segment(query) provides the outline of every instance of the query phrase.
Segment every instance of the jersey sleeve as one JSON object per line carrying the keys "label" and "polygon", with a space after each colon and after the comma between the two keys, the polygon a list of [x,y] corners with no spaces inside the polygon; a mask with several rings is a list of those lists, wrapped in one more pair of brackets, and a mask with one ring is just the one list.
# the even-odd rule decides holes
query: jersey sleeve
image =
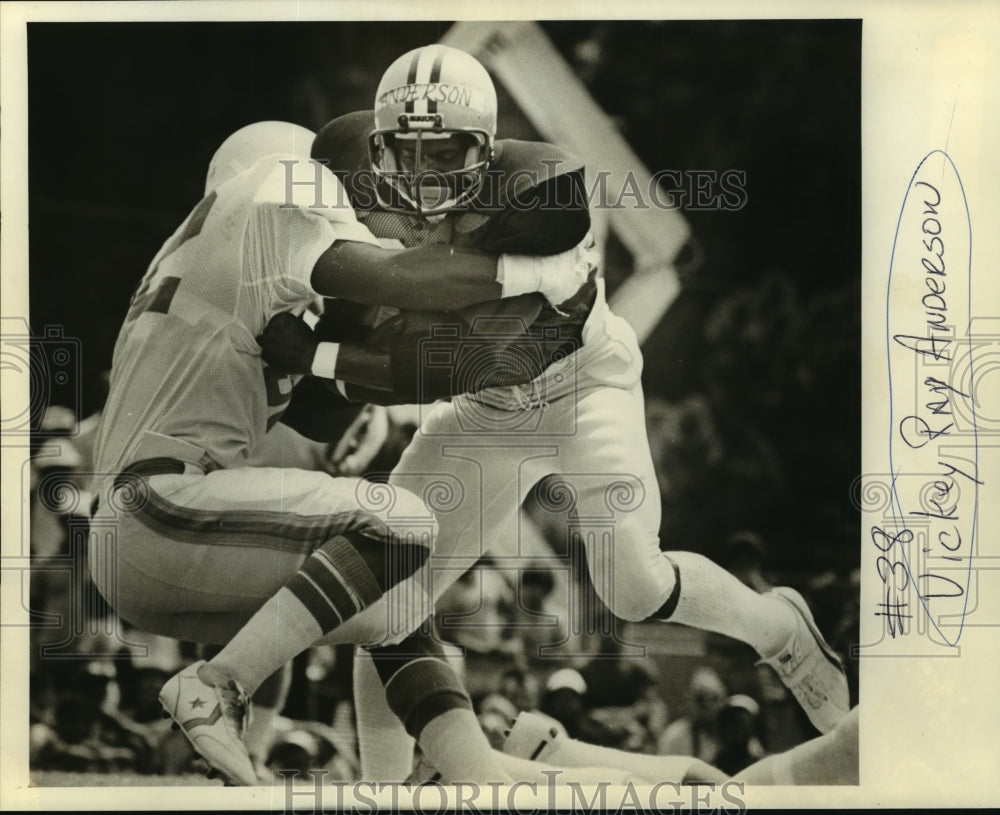
{"label": "jersey sleeve", "polygon": [[279,311],[286,303],[297,302],[304,294],[315,294],[309,281],[318,258],[337,241],[356,241],[379,246],[378,241],[365,226],[358,221],[339,180],[324,165],[291,158],[283,163],[270,158],[273,166],[263,180],[253,198],[245,253],[256,279],[273,281],[278,301],[275,305]]}

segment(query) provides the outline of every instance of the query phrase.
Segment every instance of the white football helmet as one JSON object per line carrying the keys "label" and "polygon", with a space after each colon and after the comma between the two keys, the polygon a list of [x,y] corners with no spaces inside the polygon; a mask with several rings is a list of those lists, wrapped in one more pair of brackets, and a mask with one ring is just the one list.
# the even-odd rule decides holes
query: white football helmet
{"label": "white football helmet", "polygon": [[[369,137],[370,160],[380,205],[386,209],[428,216],[460,208],[472,199],[481,186],[493,155],[497,123],[497,99],[493,82],[484,67],[468,53],[443,45],[430,45],[410,51],[397,59],[385,72],[377,89],[374,108],[375,127]],[[439,152],[445,139],[459,152],[458,166],[439,169],[425,166],[427,156]]]}
{"label": "white football helmet", "polygon": [[205,195],[248,168],[258,160],[268,155],[279,154],[301,157],[306,161],[310,161],[310,149],[316,133],[306,128],[292,123],[280,121],[264,121],[248,125],[234,132],[217,149],[210,162],[205,185]]}

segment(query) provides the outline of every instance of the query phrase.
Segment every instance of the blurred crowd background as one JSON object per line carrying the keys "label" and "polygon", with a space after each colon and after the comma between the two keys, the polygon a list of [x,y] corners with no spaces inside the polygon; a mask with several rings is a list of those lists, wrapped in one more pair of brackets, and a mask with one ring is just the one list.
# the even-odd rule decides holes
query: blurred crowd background
{"label": "blurred crowd background", "polygon": [[[739,211],[689,212],[699,258],[683,270],[681,293],[644,345],[647,422],[664,507],[661,537],[664,547],[704,552],[758,590],[789,584],[807,595],[822,631],[846,659],[858,631],[859,521],[849,490],[860,469],[860,25],[859,21],[546,22],[545,31],[649,169],[745,170],[747,202]],[[35,336],[54,325],[49,347],[69,348],[77,374],[67,386],[43,375],[36,384],[31,504],[32,707],[32,769],[177,773],[193,769],[185,743],[160,719],[156,693],[167,676],[197,655],[197,648],[117,626],[81,568],[87,501],[81,489],[104,393],[114,339],[131,292],[154,253],[200,196],[209,157],[227,133],[255,119],[287,119],[315,129],[336,115],[369,106],[381,72],[400,52],[439,39],[448,23],[35,24],[29,25],[30,323]],[[671,626],[638,626],[610,620],[589,585],[561,515],[545,499],[546,484],[527,508],[525,525],[564,560],[565,569],[544,565],[512,572],[486,560],[455,586],[438,607],[439,632],[451,642],[485,729],[498,743],[518,710],[539,710],[557,719],[572,737],[648,753],[691,753],[730,771],[814,735],[808,722],[769,671],[755,668],[753,652],[729,640]],[[271,767],[326,768],[347,781],[357,774],[349,648],[307,651],[298,661]],[[501,88],[501,138],[537,136]],[[630,272],[630,258],[612,242],[604,270],[610,291]],[[412,428],[400,422],[378,467],[387,466]],[[856,702],[856,661],[847,660]],[[557,613],[573,595],[576,614]]]}

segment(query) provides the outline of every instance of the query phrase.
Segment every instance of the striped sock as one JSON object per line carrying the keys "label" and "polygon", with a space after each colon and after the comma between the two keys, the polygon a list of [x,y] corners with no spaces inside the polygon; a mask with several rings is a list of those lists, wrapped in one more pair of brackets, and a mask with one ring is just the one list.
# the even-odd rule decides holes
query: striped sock
{"label": "striped sock", "polygon": [[275,671],[342,623],[380,598],[384,591],[416,570],[428,556],[428,549],[419,545],[378,541],[354,535],[336,537],[320,546],[278,592],[264,604],[227,645],[208,663],[202,677],[208,681],[214,677],[235,679],[251,694]]}
{"label": "striped sock", "polygon": [[284,587],[299,601],[313,619],[319,630],[314,641],[378,599],[382,593],[381,583],[354,546],[343,537],[337,537],[317,549]]}

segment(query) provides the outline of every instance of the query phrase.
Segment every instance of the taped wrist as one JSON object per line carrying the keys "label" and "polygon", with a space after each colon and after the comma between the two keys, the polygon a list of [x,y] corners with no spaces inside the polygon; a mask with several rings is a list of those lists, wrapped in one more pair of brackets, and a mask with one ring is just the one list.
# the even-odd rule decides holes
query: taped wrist
{"label": "taped wrist", "polygon": [[421,636],[421,644],[417,645],[413,636],[396,645],[370,649],[376,669],[383,683],[389,707],[401,721],[409,734],[418,741],[425,725],[449,710],[460,709],[473,710],[471,700],[458,677],[442,657],[439,645]]}
{"label": "taped wrist", "polygon": [[311,372],[313,376],[329,379],[336,379],[336,365],[340,347],[340,343],[330,342],[320,342],[317,346],[313,359],[311,367]]}
{"label": "taped wrist", "polygon": [[498,262],[496,282],[501,285],[503,298],[513,297],[526,293],[539,291],[541,286],[543,270],[542,262],[545,258],[523,255],[508,255],[501,255]]}
{"label": "taped wrist", "polygon": [[551,256],[502,255],[499,260],[497,281],[502,286],[502,297],[506,298],[536,291],[544,295],[552,306],[556,307],[572,296],[586,280],[590,268],[585,257],[581,256],[582,247],[576,247],[566,252]]}

